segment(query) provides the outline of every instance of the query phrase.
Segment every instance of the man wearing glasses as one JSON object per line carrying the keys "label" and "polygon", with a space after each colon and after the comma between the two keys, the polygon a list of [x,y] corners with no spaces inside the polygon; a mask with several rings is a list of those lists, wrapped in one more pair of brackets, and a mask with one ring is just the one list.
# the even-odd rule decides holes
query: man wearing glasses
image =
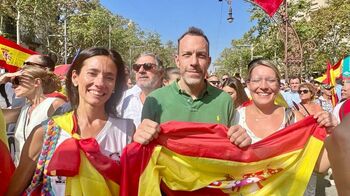
{"label": "man wearing glasses", "polygon": [[[127,95],[123,101],[121,111],[121,117],[128,119],[132,119],[136,127],[140,124],[141,120],[141,116],[143,105],[148,94],[158,88],[162,87],[163,77],[163,73],[164,71],[161,60],[153,53],[144,53],[139,56],[136,61],[132,66],[132,68],[135,74],[136,84],[137,87],[131,89],[126,92]],[[135,90],[135,88],[139,88],[141,90]]]}

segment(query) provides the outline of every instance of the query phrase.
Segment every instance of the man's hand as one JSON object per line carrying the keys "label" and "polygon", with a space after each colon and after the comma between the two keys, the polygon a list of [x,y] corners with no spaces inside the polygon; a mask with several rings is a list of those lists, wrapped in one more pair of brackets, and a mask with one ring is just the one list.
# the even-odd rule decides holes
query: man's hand
{"label": "man's hand", "polygon": [[252,143],[252,141],[250,137],[247,133],[246,130],[239,125],[233,125],[235,126],[231,126],[228,131],[227,136],[229,138],[230,142],[236,145],[241,148],[246,147]]}
{"label": "man's hand", "polygon": [[144,119],[138,127],[133,137],[133,141],[144,145],[148,144],[152,140],[157,138],[160,131],[160,128],[158,123],[148,119]]}

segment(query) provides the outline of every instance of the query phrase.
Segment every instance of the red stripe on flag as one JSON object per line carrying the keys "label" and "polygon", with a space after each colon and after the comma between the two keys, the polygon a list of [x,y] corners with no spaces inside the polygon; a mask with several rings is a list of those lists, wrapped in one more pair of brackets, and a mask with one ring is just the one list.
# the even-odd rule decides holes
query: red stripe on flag
{"label": "red stripe on flag", "polygon": [[8,150],[7,146],[1,141],[0,142],[0,195],[5,195],[6,192],[12,176],[15,169],[15,167],[12,161],[12,159]]}
{"label": "red stripe on flag", "polygon": [[31,54],[35,54],[37,53],[29,49],[23,47],[17,44],[16,43],[9,40],[1,36],[0,37],[0,43],[7,46],[17,50],[21,51],[25,53]]}
{"label": "red stripe on flag", "polygon": [[276,12],[279,8],[283,1],[284,0],[253,0],[253,2],[260,6],[271,18]]}

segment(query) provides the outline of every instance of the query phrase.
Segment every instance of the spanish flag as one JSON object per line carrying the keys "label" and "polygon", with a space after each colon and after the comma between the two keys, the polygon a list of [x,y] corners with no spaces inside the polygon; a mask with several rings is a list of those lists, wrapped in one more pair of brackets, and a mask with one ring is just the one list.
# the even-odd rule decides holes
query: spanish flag
{"label": "spanish flag", "polygon": [[10,72],[14,72],[18,69],[21,68],[24,62],[30,55],[35,54],[37,53],[33,51],[25,48],[1,36],[0,37],[0,66]]}
{"label": "spanish flag", "polygon": [[326,133],[323,128],[319,128],[313,117],[308,117],[303,120],[275,133],[264,139],[243,149],[238,148],[227,139],[227,128],[221,125],[213,124],[182,122],[168,122],[161,125],[161,133],[157,139],[145,146],[135,143],[130,144],[125,148],[121,158],[122,173],[121,180],[121,195],[126,196],[147,195],[161,195],[161,189],[168,195],[302,195],[306,188],[322,147]]}
{"label": "spanish flag", "polygon": [[6,129],[5,122],[2,111],[0,109],[0,195],[4,195],[6,192],[10,181],[14,171],[15,167],[9,152],[7,139],[6,134]]}
{"label": "spanish flag", "polygon": [[[103,155],[95,138],[91,138],[83,139],[75,132],[77,124],[76,118],[73,116],[73,112],[70,112],[63,115],[54,117],[52,121],[49,122],[48,130],[57,129],[57,125],[62,131],[69,133],[72,137],[63,141],[54,152],[51,159],[44,161],[48,164],[44,172],[49,176],[65,176],[66,177],[65,195],[80,195],[89,196],[104,195],[106,196],[119,195],[120,167],[119,163],[104,155]],[[39,195],[41,191],[36,189],[34,190],[30,189],[30,195]],[[42,189],[41,194],[43,195],[51,194],[44,188],[37,186],[37,187]],[[55,145],[52,141],[46,140],[45,143],[50,142],[50,146]],[[41,181],[45,182],[46,178]]]}

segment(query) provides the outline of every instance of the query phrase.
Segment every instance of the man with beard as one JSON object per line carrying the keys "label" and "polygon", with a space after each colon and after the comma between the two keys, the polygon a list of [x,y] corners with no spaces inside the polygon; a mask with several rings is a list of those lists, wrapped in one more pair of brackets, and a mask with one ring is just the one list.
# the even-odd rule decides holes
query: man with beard
{"label": "man with beard", "polygon": [[153,53],[144,53],[139,56],[136,61],[132,66],[133,72],[134,70],[136,81],[136,85],[142,90],[138,91],[127,90],[131,93],[126,92],[127,95],[123,101],[121,110],[122,114],[122,118],[132,119],[136,127],[140,124],[141,120],[141,115],[143,106],[146,98],[150,93],[156,89],[161,87],[162,83],[164,69],[163,68],[161,60]]}
{"label": "man with beard", "polygon": [[192,27],[178,39],[178,53],[175,60],[177,66],[180,70],[180,79],[167,86],[153,92],[147,97],[142,110],[142,122],[137,129],[134,135],[134,141],[145,145],[158,136],[160,130],[159,123],[163,123],[171,120],[193,122],[213,123],[220,124],[230,127],[227,134],[230,141],[240,147],[248,146],[251,142],[251,139],[243,128],[238,125],[232,126],[231,122],[233,118],[234,108],[231,97],[226,93],[221,90],[210,85],[205,78],[208,68],[211,62],[211,58],[209,54],[209,41],[201,29]]}

